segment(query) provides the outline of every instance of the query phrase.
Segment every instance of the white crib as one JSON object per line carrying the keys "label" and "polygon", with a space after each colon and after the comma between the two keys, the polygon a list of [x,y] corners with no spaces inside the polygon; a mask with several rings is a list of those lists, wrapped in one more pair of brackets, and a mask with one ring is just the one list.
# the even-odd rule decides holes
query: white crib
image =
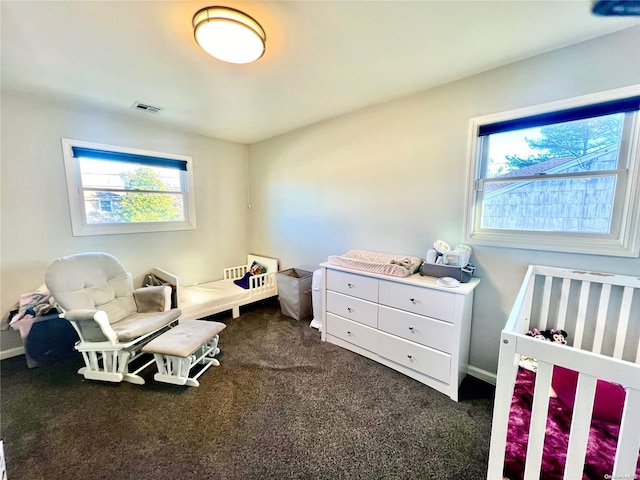
{"label": "white crib", "polygon": [[[151,273],[162,282],[170,285],[174,288],[177,306],[183,311],[179,322],[202,318],[231,309],[233,318],[239,317],[239,307],[278,295],[277,280],[278,263],[277,259],[249,254],[246,264],[225,268],[223,272],[223,279],[186,286],[181,285],[179,277],[159,268],[152,269]],[[266,273],[249,277],[248,288],[243,288],[235,284],[233,280],[238,280],[244,277],[250,269],[254,260],[267,268]]]}
{"label": "white crib", "polygon": [[[626,391],[613,470],[607,478],[618,479],[635,479],[640,447],[640,303],[640,278],[610,274],[530,265],[501,337],[488,472],[488,480],[502,479],[511,402],[521,355],[536,358],[538,363],[531,414],[531,420],[524,472],[524,480],[546,478],[541,472],[550,389],[554,365],[558,365],[575,371],[579,374],[564,470],[564,480],[582,479],[597,378],[622,385]],[[524,334],[535,327],[541,330],[554,328],[566,330],[569,334],[568,346],[540,340]]]}

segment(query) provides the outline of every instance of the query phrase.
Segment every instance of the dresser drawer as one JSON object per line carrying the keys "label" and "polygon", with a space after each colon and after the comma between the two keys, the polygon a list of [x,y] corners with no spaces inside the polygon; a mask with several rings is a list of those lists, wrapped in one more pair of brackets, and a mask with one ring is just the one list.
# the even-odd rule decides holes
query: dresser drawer
{"label": "dresser drawer", "polygon": [[335,315],[327,312],[326,319],[326,333],[363,348],[371,351],[375,351],[376,343],[376,339],[379,334],[376,330],[361,324]]}
{"label": "dresser drawer", "polygon": [[411,285],[381,280],[379,283],[379,303],[385,305],[418,314],[435,318],[449,322],[453,322],[455,307],[455,294],[447,292]]}
{"label": "dresser drawer", "polygon": [[396,337],[381,334],[378,338],[376,350],[379,355],[406,367],[429,376],[447,384],[450,383],[450,373],[451,355]]}
{"label": "dresser drawer", "polygon": [[447,353],[452,353],[454,329],[452,324],[431,318],[421,316],[411,313],[394,309],[384,306],[380,306],[378,316],[378,329],[394,335],[402,337],[406,339],[441,351]]}
{"label": "dresser drawer", "polygon": [[364,276],[345,272],[327,269],[327,289],[373,302],[378,302],[378,280],[374,278]]}
{"label": "dresser drawer", "polygon": [[350,296],[341,294],[333,291],[327,291],[327,311],[354,321],[376,328],[378,317],[378,305],[373,303]]}

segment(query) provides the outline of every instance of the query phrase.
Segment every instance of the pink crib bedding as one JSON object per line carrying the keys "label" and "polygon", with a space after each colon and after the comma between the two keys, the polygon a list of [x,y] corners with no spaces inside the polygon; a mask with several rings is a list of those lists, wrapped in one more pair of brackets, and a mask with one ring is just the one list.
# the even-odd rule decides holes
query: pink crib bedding
{"label": "pink crib bedding", "polygon": [[[505,453],[504,478],[511,480],[521,480],[524,475],[525,461],[528,442],[528,434],[535,381],[535,372],[519,367],[509,418],[507,442]],[[567,451],[572,412],[559,398],[550,398],[549,409],[547,420],[541,478],[545,480],[562,480]],[[619,430],[619,423],[593,419],[591,425],[583,474],[583,480],[599,480],[611,478]],[[640,479],[640,458],[636,471],[636,478]]]}

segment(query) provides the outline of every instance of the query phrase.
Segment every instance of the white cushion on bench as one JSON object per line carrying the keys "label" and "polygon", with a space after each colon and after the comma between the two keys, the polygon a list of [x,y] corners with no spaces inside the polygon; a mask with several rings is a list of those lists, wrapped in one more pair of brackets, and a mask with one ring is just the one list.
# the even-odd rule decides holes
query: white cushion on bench
{"label": "white cushion on bench", "polygon": [[191,320],[180,324],[164,333],[144,346],[142,350],[149,353],[156,353],[186,358],[199,347],[226,328],[226,325],[222,323],[203,320]]}

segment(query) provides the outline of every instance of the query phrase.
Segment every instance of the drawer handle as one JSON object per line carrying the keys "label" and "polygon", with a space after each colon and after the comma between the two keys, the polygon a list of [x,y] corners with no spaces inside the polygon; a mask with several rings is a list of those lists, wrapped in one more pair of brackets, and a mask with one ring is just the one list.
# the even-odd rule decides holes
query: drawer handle
{"label": "drawer handle", "polygon": [[409,300],[413,303],[415,303],[415,298],[411,297]]}
{"label": "drawer handle", "polygon": [[410,355],[407,355],[408,359],[412,359],[412,355],[408,354]]}
{"label": "drawer handle", "polygon": [[352,335],[351,331],[347,331],[347,333],[350,337]]}
{"label": "drawer handle", "polygon": [[347,307],[348,312],[352,313],[351,312],[353,311],[351,307]]}
{"label": "drawer handle", "polygon": [[411,327],[408,327],[411,332],[414,332],[414,327],[410,326]]}
{"label": "drawer handle", "polygon": [[347,284],[348,288],[353,288],[354,285],[350,283]]}

